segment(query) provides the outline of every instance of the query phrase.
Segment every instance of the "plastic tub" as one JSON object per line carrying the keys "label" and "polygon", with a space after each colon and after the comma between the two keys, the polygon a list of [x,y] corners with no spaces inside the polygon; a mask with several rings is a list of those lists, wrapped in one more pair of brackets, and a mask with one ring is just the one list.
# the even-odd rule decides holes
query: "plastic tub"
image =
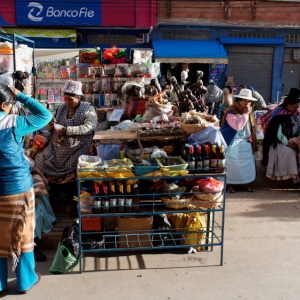
{"label": "plastic tub", "polygon": [[122,159],[119,159],[105,160],[104,163],[106,166],[105,170],[108,171],[114,172],[115,171],[131,171],[133,166],[133,165],[130,159],[126,158]]}
{"label": "plastic tub", "polygon": [[137,176],[141,176],[147,174],[151,172],[155,172],[155,171],[160,169],[160,165],[158,163],[155,159],[151,160],[150,161],[155,164],[151,166],[138,166],[134,165],[133,168],[133,173]]}
{"label": "plastic tub", "polygon": [[188,164],[180,157],[179,156],[175,156],[173,157],[169,156],[169,158],[176,158],[181,163],[175,165],[165,166],[161,163],[160,158],[156,158],[157,161],[159,166],[160,166],[161,170],[165,171],[172,170],[186,170],[188,168]]}

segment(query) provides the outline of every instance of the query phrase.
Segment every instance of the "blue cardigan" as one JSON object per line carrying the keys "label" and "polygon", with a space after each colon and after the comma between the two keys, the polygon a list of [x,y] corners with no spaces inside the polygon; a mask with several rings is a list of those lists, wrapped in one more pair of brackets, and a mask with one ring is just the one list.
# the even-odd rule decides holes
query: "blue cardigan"
{"label": "blue cardigan", "polygon": [[33,186],[31,172],[31,168],[24,155],[23,142],[23,138],[24,136],[40,129],[49,123],[52,118],[52,114],[42,105],[37,101],[21,93],[18,93],[16,100],[24,104],[32,113],[32,115],[24,116],[8,115],[2,111],[0,113],[0,138],[1,142],[0,147],[0,196],[12,195],[22,193],[30,190]]}

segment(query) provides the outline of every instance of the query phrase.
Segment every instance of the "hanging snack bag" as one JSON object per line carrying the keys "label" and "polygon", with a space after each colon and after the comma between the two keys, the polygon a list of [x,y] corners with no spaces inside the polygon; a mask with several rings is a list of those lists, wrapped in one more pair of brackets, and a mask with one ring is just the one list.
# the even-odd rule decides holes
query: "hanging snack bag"
{"label": "hanging snack bag", "polygon": [[76,80],[77,76],[76,61],[76,57],[73,57],[69,59],[69,66],[70,78],[75,78]]}
{"label": "hanging snack bag", "polygon": [[39,95],[40,100],[46,100],[48,99],[47,94],[47,88],[45,87],[40,87],[39,89],[39,93],[40,97]]}
{"label": "hanging snack bag", "polygon": [[65,80],[69,79],[69,75],[67,67],[67,64],[65,59],[62,59],[61,62],[60,70],[61,74],[63,80]]}
{"label": "hanging snack bag", "polygon": [[45,79],[46,77],[46,61],[44,61],[38,60],[37,63],[37,77],[41,79]]}
{"label": "hanging snack bag", "polygon": [[50,80],[54,79],[54,73],[52,60],[47,60],[46,63],[46,79],[50,79]]}
{"label": "hanging snack bag", "polygon": [[61,60],[54,60],[53,63],[53,67],[54,79],[58,79],[58,80],[62,79],[61,73],[60,70]]}
{"label": "hanging snack bag", "polygon": [[61,89],[57,87],[54,89],[54,101],[57,102],[61,102]]}
{"label": "hanging snack bag", "polygon": [[54,98],[54,89],[52,88],[48,88],[48,94],[47,92],[48,98],[48,102],[54,102],[55,101]]}
{"label": "hanging snack bag", "polygon": [[79,59],[80,63],[96,64],[100,64],[101,62],[101,52],[100,48],[96,48],[98,49],[90,49],[80,50],[79,55]]}

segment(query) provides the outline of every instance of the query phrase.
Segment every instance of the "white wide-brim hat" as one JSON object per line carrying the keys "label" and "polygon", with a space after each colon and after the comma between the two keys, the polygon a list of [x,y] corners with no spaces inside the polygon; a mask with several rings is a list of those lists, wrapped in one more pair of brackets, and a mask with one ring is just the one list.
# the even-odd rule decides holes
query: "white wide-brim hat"
{"label": "white wide-brim hat", "polygon": [[251,101],[258,101],[258,100],[252,97],[252,91],[248,89],[244,88],[246,89],[241,89],[240,93],[238,95],[234,95],[235,98],[239,98],[244,99]]}
{"label": "white wide-brim hat", "polygon": [[65,85],[63,89],[63,92],[68,94],[72,94],[80,96],[83,94],[82,91],[82,83],[78,81],[75,81],[69,80],[65,82]]}

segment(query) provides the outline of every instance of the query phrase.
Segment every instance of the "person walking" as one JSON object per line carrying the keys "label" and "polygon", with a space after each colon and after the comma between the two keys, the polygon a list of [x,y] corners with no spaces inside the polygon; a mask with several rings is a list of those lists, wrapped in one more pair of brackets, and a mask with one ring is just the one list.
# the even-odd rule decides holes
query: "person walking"
{"label": "person walking", "polygon": [[252,97],[256,99],[257,100],[254,105],[253,108],[253,110],[263,110],[267,109],[267,105],[262,95],[255,90],[252,86],[249,86],[248,88],[252,93]]}
{"label": "person walking", "polygon": [[[34,210],[35,202],[32,178],[30,165],[25,158],[23,147],[23,137],[46,126],[52,119],[51,113],[43,106],[34,99],[23,94],[15,88],[0,84],[0,141],[1,139],[0,152],[1,161],[0,168],[0,227],[2,232],[0,242],[0,291],[6,290],[8,283],[8,259],[12,259],[12,269],[15,271],[17,280],[17,290],[22,293],[28,293],[41,279],[41,275],[35,272],[34,247],[34,235],[35,219]],[[18,116],[10,113],[15,100],[21,102],[30,110],[32,114],[27,116]]]}
{"label": "person walking", "polygon": [[208,114],[211,115],[217,115],[218,109],[218,108],[223,102],[223,91],[212,81],[214,80],[210,80],[208,85],[207,87],[207,91],[204,97],[205,106],[206,105],[207,105],[209,109],[208,110]]}
{"label": "person walking", "polygon": [[232,105],[233,103],[233,99],[232,90],[231,86],[227,85],[226,85],[223,90],[224,100],[223,104],[221,105],[227,107],[228,107]]}

